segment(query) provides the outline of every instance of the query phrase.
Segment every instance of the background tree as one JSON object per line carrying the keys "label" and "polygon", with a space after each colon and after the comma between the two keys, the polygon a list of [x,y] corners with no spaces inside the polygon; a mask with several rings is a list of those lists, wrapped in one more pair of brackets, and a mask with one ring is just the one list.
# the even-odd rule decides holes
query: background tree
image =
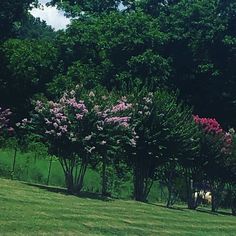
{"label": "background tree", "polygon": [[21,118],[25,117],[32,107],[30,105],[30,101],[36,94],[45,93],[46,84],[50,81],[56,72],[57,64],[57,50],[52,43],[44,40],[39,41],[29,40],[9,39],[4,43],[0,49],[0,56],[1,60],[0,69],[1,73],[0,80],[1,83],[0,88],[0,99],[5,106],[9,106]]}
{"label": "background tree", "polygon": [[193,1],[181,0],[174,4],[169,4],[166,9],[154,16],[158,18],[162,32],[168,33],[170,39],[166,46],[166,54],[173,59],[173,71],[171,79],[176,88],[180,89],[180,96],[188,103],[194,106],[194,112],[203,116],[215,117],[221,122],[223,126],[231,125],[235,125],[235,120],[231,118],[235,116],[235,95],[233,91],[235,90],[235,69],[234,65],[236,60],[235,53],[235,30],[232,26],[235,21],[235,15],[236,9],[234,1],[220,1],[216,0],[204,1],[206,0]]}
{"label": "background tree", "polygon": [[58,38],[58,43],[60,46],[60,58],[63,62],[63,72],[58,75],[53,82],[55,84],[66,86],[68,81],[71,85],[81,83],[86,87],[90,89],[99,84],[107,88],[108,90],[117,89],[121,90],[125,88],[132,90],[133,87],[137,86],[141,87],[146,86],[153,90],[168,84],[168,79],[171,69],[168,57],[163,57],[162,52],[162,45],[167,41],[167,36],[159,31],[158,21],[140,12],[127,14],[117,13],[102,14],[96,17],[74,20],[66,32],[61,34]]}
{"label": "background tree", "polygon": [[2,0],[0,3],[0,30],[1,34],[0,37],[0,41],[1,41],[14,35],[14,31],[16,30],[18,24],[28,15],[28,11],[33,5],[30,4],[36,4],[38,0],[16,0],[18,1],[10,0]]}

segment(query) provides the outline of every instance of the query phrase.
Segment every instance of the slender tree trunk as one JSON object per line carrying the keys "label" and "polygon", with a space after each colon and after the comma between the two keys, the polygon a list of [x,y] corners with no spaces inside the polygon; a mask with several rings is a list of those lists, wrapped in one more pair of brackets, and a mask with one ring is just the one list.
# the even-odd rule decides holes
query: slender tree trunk
{"label": "slender tree trunk", "polygon": [[87,168],[88,165],[86,160],[84,161],[82,161],[80,168],[79,174],[77,178],[76,179],[76,191],[78,195],[81,191],[83,187],[84,179]]}
{"label": "slender tree trunk", "polygon": [[171,205],[171,201],[172,193],[172,185],[171,187],[168,183],[168,194],[167,205],[166,205],[168,209]]}
{"label": "slender tree trunk", "polygon": [[230,206],[231,204],[232,215],[235,216],[236,216],[236,185],[230,185],[229,192],[230,190],[230,196],[231,202]]}
{"label": "slender tree trunk", "polygon": [[236,199],[232,199],[231,204],[232,215],[235,216],[236,216]]}
{"label": "slender tree trunk", "polygon": [[13,162],[11,176],[12,181],[14,178],[15,167],[16,161],[17,152],[17,148],[15,146],[14,151]]}
{"label": "slender tree trunk", "polygon": [[108,189],[108,183],[107,168],[107,159],[105,155],[104,155],[102,159],[102,196],[106,197],[109,196]]}
{"label": "slender tree trunk", "polygon": [[150,166],[151,163],[147,163],[148,160],[144,161],[143,160],[142,158],[138,158],[138,156],[134,167],[134,199],[137,201],[146,202],[150,191],[153,184],[153,179],[151,179],[149,178]]}
{"label": "slender tree trunk", "polygon": [[224,187],[224,183],[212,181],[211,184],[211,190],[212,202],[211,207],[212,212],[216,212],[217,211],[219,206],[221,193]]}
{"label": "slender tree trunk", "polygon": [[47,184],[48,186],[49,184],[50,177],[51,173],[52,161],[52,155],[50,158],[49,168],[48,171]]}
{"label": "slender tree trunk", "polygon": [[195,196],[195,193],[193,185],[194,184],[192,179],[191,179],[189,175],[191,174],[189,172],[186,168],[185,173],[186,188],[187,192],[187,199],[188,209],[190,209],[195,210],[197,207]]}
{"label": "slender tree trunk", "polygon": [[144,194],[144,182],[145,180],[143,170],[144,167],[141,167],[141,163],[139,163],[138,160],[135,166],[134,175],[134,196],[136,201],[140,201],[144,202],[146,200]]}
{"label": "slender tree trunk", "polygon": [[74,192],[74,189],[73,176],[71,172],[69,171],[65,173],[65,181],[67,189],[67,192],[71,194],[75,193]]}
{"label": "slender tree trunk", "polygon": [[211,194],[212,198],[211,201],[212,199],[211,206],[211,210],[212,212],[216,212],[217,208],[216,206],[216,202],[215,193],[214,194],[212,190]]}

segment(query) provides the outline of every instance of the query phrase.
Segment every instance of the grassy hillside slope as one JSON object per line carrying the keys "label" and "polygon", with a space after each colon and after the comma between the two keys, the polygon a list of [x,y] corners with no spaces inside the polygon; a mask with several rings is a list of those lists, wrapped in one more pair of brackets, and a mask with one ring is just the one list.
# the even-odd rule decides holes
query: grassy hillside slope
{"label": "grassy hillside slope", "polygon": [[175,209],[167,209],[161,206],[154,205],[130,201],[118,200],[102,201],[99,196],[86,194],[82,197],[70,196],[65,194],[63,190],[51,187],[41,186],[33,186],[29,184],[11,180],[0,179],[0,235],[122,235],[199,235],[235,235],[236,229],[236,218],[225,213],[212,215],[207,209],[202,209],[196,212],[188,210],[182,206]]}

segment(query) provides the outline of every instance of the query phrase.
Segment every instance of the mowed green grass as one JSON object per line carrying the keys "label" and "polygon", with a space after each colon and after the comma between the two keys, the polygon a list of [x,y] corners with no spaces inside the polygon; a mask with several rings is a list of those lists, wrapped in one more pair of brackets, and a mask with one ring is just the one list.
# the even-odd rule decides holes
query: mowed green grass
{"label": "mowed green grass", "polygon": [[71,196],[61,192],[52,192],[59,190],[55,188],[46,189],[46,186],[32,186],[22,182],[0,179],[0,235],[122,235],[219,235],[236,235],[236,218],[227,214],[218,214],[214,215],[206,210],[199,212],[188,210],[184,207],[179,207],[175,209],[167,209],[164,207],[150,204],[140,203],[134,201],[114,200],[105,201],[94,198],[94,195],[81,197]]}

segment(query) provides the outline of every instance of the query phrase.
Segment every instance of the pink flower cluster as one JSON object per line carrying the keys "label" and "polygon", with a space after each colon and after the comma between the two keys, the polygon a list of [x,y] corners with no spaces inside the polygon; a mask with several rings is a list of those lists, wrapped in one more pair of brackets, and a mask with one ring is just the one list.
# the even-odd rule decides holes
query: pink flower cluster
{"label": "pink flower cluster", "polygon": [[123,127],[127,127],[129,126],[129,122],[131,118],[131,117],[124,114],[125,113],[130,110],[132,109],[132,104],[128,103],[127,102],[125,97],[124,97],[120,100],[119,100],[117,104],[116,104],[110,108],[106,108],[103,110],[102,111],[99,105],[95,105],[93,109],[93,110],[99,119],[99,120],[97,123],[97,127],[99,131],[103,130],[103,126],[106,125],[115,125]]}
{"label": "pink flower cluster", "polygon": [[10,110],[11,109],[7,109],[3,110],[0,106],[0,132],[4,131],[2,130],[6,130],[10,133],[14,131],[15,130],[11,127],[9,127],[10,118],[9,120],[9,118],[12,113]]}
{"label": "pink flower cluster", "polygon": [[216,120],[217,119],[211,118],[201,118],[197,115],[195,116],[193,116],[195,123],[201,126],[206,133],[217,134],[223,134],[224,132],[220,125]]}
{"label": "pink flower cluster", "polygon": [[125,102],[126,99],[124,97],[123,100],[118,101],[118,104],[112,107],[111,112],[114,113],[120,112],[128,110],[132,108],[132,104]]}
{"label": "pink flower cluster", "polygon": [[68,127],[67,125],[68,119],[64,112],[65,106],[62,104],[50,101],[49,103],[48,101],[49,109],[49,113],[50,115],[46,118],[44,118],[45,123],[47,127],[47,129],[45,132],[46,134],[53,135],[60,137],[68,131],[67,129]]}
{"label": "pink flower cluster", "polygon": [[129,125],[128,121],[129,122],[131,118],[127,116],[121,117],[116,116],[114,117],[107,118],[103,121],[107,124],[116,124],[120,126],[126,127],[130,126]]}
{"label": "pink flower cluster", "polygon": [[27,120],[29,119],[26,118],[22,119],[22,121],[17,123],[16,122],[16,127],[24,129],[27,128],[28,125],[32,123],[32,120]]}
{"label": "pink flower cluster", "polygon": [[194,118],[195,123],[201,126],[206,134],[218,135],[219,138],[222,142],[222,147],[221,152],[225,154],[229,154],[231,151],[233,143],[233,136],[232,132],[226,132],[222,129],[220,125],[216,120],[217,119],[207,118],[200,118],[197,114]]}
{"label": "pink flower cluster", "polygon": [[73,109],[77,120],[82,120],[85,114],[86,115],[88,113],[88,109],[87,109],[85,104],[83,100],[80,100],[78,103],[77,101],[74,95],[75,95],[75,92],[73,91],[71,91],[70,94],[65,93],[63,97],[60,100],[60,104],[64,106],[65,107],[69,107]]}
{"label": "pink flower cluster", "polygon": [[[83,100],[78,102],[76,101],[74,90],[69,93],[65,93],[59,101],[57,102],[50,101],[46,103],[39,101],[36,102],[35,111],[43,115],[46,128],[45,134],[51,135],[55,137],[59,138],[67,134],[70,140],[76,140],[76,130],[78,133],[79,127],[79,123],[84,117],[88,112]],[[73,125],[76,129],[71,129]]]}
{"label": "pink flower cluster", "polygon": [[123,114],[127,111],[131,110],[132,106],[132,104],[128,103],[127,104],[126,97],[123,97],[122,99],[118,101],[119,102],[110,109],[107,109],[103,111],[102,117],[106,119],[104,119],[104,124],[115,125],[121,126],[123,127],[127,127],[129,126],[129,122],[131,118],[130,116],[126,116]]}

